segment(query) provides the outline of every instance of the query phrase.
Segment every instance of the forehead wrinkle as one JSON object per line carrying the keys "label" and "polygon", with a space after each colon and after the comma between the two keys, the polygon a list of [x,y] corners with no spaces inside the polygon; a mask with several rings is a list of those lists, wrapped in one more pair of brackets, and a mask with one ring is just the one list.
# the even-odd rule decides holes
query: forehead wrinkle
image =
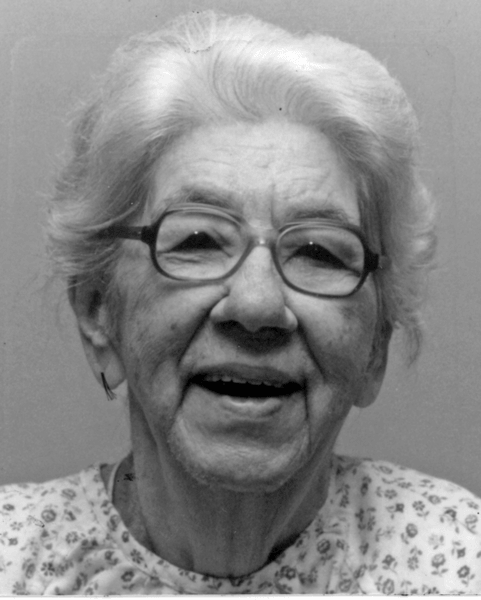
{"label": "forehead wrinkle", "polygon": [[[359,225],[357,195],[349,173],[329,145],[328,141],[321,139],[320,147],[316,138],[312,144],[312,136],[288,130],[282,137],[275,129],[276,135],[257,126],[251,130],[225,128],[206,130],[204,135],[194,132],[193,137],[180,140],[170,155],[166,156],[155,182],[158,192],[157,197],[159,212],[167,206],[183,202],[205,203],[222,208],[235,209],[246,218],[264,221],[269,218],[277,223],[286,221],[285,215],[299,219],[310,218],[328,218],[335,216],[337,221]],[[163,185],[164,177],[167,185]]]}

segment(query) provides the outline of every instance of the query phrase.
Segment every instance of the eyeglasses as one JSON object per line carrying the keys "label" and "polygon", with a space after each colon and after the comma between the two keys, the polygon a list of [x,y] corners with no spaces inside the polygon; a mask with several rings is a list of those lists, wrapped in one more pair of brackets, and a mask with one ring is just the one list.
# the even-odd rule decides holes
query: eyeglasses
{"label": "eyeglasses", "polygon": [[123,238],[140,240],[149,246],[152,260],[155,267],[162,275],[175,280],[202,283],[215,283],[227,278],[236,272],[256,245],[264,245],[270,249],[274,263],[284,282],[293,289],[312,296],[333,298],[350,296],[360,289],[369,274],[387,265],[387,258],[371,251],[360,233],[353,228],[325,219],[289,223],[277,230],[262,230],[262,234],[240,217],[231,212],[208,205],[194,204],[185,204],[167,209],[152,225],[144,226],[114,225],[100,233],[102,238]]}

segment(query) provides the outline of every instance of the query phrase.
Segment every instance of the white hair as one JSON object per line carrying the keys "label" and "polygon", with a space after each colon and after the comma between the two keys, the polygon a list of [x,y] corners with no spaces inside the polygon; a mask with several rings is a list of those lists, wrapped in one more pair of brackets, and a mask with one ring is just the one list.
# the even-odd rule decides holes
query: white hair
{"label": "white hair", "polygon": [[50,205],[48,231],[50,252],[59,273],[72,283],[87,276],[100,275],[108,279],[120,251],[120,241],[99,241],[98,232],[114,223],[127,222],[141,214],[149,197],[155,165],[172,140],[201,124],[245,121],[258,122],[276,117],[313,127],[329,137],[357,185],[362,227],[372,249],[390,257],[390,267],[374,274],[380,302],[379,334],[397,327],[404,331],[410,359],[417,357],[422,337],[420,307],[424,294],[426,271],[431,265],[435,243],[432,202],[419,178],[417,168],[417,119],[399,83],[370,54],[350,44],[319,34],[295,35],[249,16],[225,16],[210,11],[180,16],[161,31],[133,38],[115,53],[110,67],[94,96],[80,114],[73,138],[73,155],[58,179],[56,194]]}

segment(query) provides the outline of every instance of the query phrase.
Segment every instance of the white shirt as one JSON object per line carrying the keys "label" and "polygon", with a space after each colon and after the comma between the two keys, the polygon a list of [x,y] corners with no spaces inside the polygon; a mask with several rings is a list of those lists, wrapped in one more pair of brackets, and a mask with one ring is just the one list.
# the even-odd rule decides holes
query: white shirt
{"label": "white shirt", "polygon": [[328,499],[313,522],[278,558],[251,575],[236,579],[212,577],[183,570],[165,561],[140,545],[126,529],[103,484],[98,464],[76,475],[40,484],[8,485],[0,489],[0,594],[112,594],[241,593],[444,594],[481,594],[481,501],[461,487],[388,463],[334,456]]}

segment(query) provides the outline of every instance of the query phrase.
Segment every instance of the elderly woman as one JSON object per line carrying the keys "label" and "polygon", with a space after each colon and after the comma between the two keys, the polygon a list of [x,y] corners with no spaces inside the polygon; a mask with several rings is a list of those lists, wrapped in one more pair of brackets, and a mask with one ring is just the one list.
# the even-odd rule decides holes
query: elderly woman
{"label": "elderly woman", "polygon": [[159,33],[136,39],[117,53],[102,86],[77,123],[71,160],[61,175],[50,211],[49,232],[52,256],[66,281],[87,359],[110,399],[122,382],[127,382],[132,452],[117,465],[96,465],[74,476],[43,484],[8,486],[1,491],[0,592],[6,593],[65,594],[218,593],[481,593],[481,534],[477,523],[481,503],[464,489],[391,464],[334,456],[333,446],[350,408],[371,405],[382,385],[393,328],[404,331],[409,360],[415,359],[421,340],[419,310],[425,273],[433,254],[432,205],[415,171],[416,118],[400,86],[372,56],[348,44],[320,35],[295,36],[249,17],[224,17],[208,13],[184,16]]}

